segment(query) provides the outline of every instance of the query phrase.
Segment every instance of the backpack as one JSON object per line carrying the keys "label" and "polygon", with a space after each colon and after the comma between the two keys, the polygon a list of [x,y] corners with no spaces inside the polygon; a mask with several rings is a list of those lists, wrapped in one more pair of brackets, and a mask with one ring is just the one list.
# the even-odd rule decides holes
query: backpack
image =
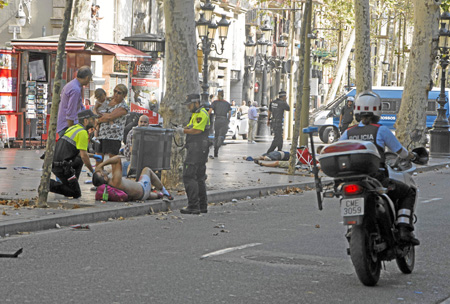
{"label": "backpack", "polygon": [[103,200],[103,196],[106,186],[106,190],[108,197],[108,201],[124,202],[128,201],[128,194],[125,192],[113,187],[104,184],[98,187],[95,196],[95,200]]}

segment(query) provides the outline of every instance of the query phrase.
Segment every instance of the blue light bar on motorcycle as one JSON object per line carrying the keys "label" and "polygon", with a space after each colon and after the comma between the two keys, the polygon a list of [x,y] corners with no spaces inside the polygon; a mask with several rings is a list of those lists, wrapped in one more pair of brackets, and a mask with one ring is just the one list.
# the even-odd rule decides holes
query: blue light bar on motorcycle
{"label": "blue light bar on motorcycle", "polygon": [[318,132],[318,127],[314,127],[310,126],[311,127],[303,128],[303,130],[302,130],[304,134],[309,134],[313,133]]}

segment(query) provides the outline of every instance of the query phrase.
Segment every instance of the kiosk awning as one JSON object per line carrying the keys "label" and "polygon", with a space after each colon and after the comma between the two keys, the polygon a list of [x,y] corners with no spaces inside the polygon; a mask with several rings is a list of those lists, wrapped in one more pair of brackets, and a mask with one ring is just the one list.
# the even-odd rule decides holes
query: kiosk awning
{"label": "kiosk awning", "polygon": [[[58,47],[58,43],[47,43],[25,42],[15,42],[11,44],[13,45],[13,47],[17,50],[35,50],[40,51],[38,50],[47,51],[57,51]],[[74,44],[66,44],[65,50],[68,51],[84,51],[85,49],[85,44],[83,43],[78,43]]]}
{"label": "kiosk awning", "polygon": [[149,55],[134,48],[130,46],[102,43],[95,43],[95,47],[97,47],[104,51],[109,52],[112,54],[114,54],[119,61],[137,61],[137,58],[152,58]]}

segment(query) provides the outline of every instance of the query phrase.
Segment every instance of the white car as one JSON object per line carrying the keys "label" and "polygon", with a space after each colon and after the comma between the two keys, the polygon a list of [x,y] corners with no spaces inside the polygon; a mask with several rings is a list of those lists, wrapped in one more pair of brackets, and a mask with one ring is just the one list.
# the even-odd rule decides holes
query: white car
{"label": "white car", "polygon": [[239,135],[241,135],[243,139],[247,139],[248,127],[248,116],[246,115],[240,115],[240,112],[238,112],[238,107],[231,107],[231,115],[228,132],[227,132],[226,136],[228,136],[232,138],[232,139],[236,139]]}

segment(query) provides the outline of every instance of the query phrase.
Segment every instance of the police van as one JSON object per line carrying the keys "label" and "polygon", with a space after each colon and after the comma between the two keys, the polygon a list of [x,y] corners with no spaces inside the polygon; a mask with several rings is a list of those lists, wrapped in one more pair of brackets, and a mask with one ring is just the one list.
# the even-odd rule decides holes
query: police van
{"label": "police van", "polygon": [[[356,93],[356,89],[353,89],[346,94],[340,96],[333,101],[326,105],[321,107],[310,115],[310,124],[314,126],[318,127],[318,135],[321,141],[325,143],[331,143],[336,141],[340,137],[339,126],[339,121],[341,110],[346,104],[347,97],[351,96],[355,97]],[[382,105],[382,114],[379,123],[387,127],[392,130],[395,130],[394,127],[400,107],[403,91],[403,87],[373,87],[372,91],[376,93],[381,97]],[[437,112],[439,105],[436,101],[440,93],[440,88],[434,88],[429,92],[426,112],[427,116],[426,125],[427,123],[427,128],[431,128],[436,118]],[[448,99],[450,89],[446,89],[446,98]],[[446,106],[448,117],[448,102]]]}

